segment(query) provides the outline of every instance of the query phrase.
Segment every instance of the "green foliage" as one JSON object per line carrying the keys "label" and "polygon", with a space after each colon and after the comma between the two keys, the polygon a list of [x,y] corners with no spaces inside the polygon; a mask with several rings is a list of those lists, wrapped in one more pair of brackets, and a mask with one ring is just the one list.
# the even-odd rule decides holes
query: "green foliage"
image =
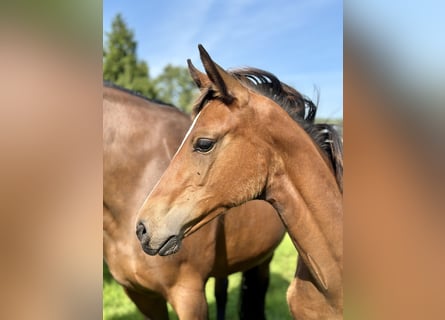
{"label": "green foliage", "polygon": [[[276,251],[270,267],[271,275],[269,289],[266,298],[266,319],[273,320],[292,319],[286,301],[286,292],[290,282],[294,275],[296,268],[297,253],[288,235],[286,235],[283,241]],[[103,288],[103,320],[124,320],[143,319],[141,314],[125,294],[122,288],[112,278],[104,263]],[[229,277],[228,299],[226,311],[226,319],[238,319],[238,301],[240,289],[241,277],[241,273],[236,273]],[[216,305],[213,293],[214,285],[214,279],[210,278],[206,286],[206,295],[209,306],[209,319],[216,319]],[[169,311],[170,319],[178,319],[175,313],[169,304]]]}
{"label": "green foliage", "polygon": [[149,68],[145,61],[138,60],[136,52],[137,44],[135,40],[133,31],[128,28],[120,13],[114,19],[112,23],[112,29],[110,33],[107,33],[107,41],[103,53],[103,78],[123,87],[136,91],[150,98],[156,98],[156,91],[149,78]]}
{"label": "green foliage", "polygon": [[163,71],[154,81],[158,94],[158,98],[163,101],[176,105],[186,112],[190,113],[194,101],[198,93],[196,86],[191,77],[187,68],[169,64],[164,67]]}

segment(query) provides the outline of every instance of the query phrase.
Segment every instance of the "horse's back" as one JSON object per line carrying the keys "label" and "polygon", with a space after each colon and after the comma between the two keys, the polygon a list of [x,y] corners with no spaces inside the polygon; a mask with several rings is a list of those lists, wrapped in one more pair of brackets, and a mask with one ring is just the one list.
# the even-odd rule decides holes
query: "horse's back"
{"label": "horse's back", "polygon": [[106,129],[109,128],[128,130],[136,130],[139,135],[143,135],[148,134],[148,138],[143,136],[144,140],[151,140],[155,143],[159,140],[151,139],[151,135],[158,133],[168,138],[172,137],[177,140],[181,140],[191,123],[190,117],[175,107],[139,96],[133,95],[128,92],[120,90],[117,88],[104,86],[103,90],[103,116],[104,136],[106,133]]}

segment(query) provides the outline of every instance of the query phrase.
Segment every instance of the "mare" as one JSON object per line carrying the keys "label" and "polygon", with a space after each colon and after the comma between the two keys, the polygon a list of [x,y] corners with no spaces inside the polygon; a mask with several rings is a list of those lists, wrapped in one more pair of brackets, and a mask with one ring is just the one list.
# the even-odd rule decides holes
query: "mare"
{"label": "mare", "polygon": [[[316,107],[295,90],[279,81],[273,74],[257,69],[242,69],[228,72],[213,61],[203,47],[199,45],[200,56],[206,73],[199,72],[188,60],[191,75],[202,92],[195,107],[195,118],[181,146],[157,185],[152,191],[139,211],[137,218],[136,231],[144,251],[151,255],[178,252],[184,238],[227,210],[253,199],[264,199],[273,206],[284,224],[299,255],[295,276],[287,291],[287,301],[294,319],[341,319],[343,310],[342,272],[343,268],[342,185],[342,175],[343,167],[341,138],[331,125],[314,123]],[[307,113],[302,118],[302,105],[306,105]],[[249,238],[249,243],[256,241]]]}
{"label": "mare", "polygon": [[[103,92],[103,255],[112,275],[124,288],[128,296],[148,319],[168,319],[166,300],[172,305],[180,319],[207,319],[207,305],[204,292],[205,283],[210,276],[216,277],[217,319],[224,319],[227,285],[227,274],[244,270],[240,311],[242,319],[264,319],[264,301],[269,278],[269,264],[275,249],[284,235],[284,227],[271,206],[263,201],[253,201],[203,228],[185,241],[182,252],[168,257],[150,257],[143,252],[134,233],[135,216],[144,199],[167,167],[191,123],[191,118],[174,107],[160,104],[110,84],[104,84]],[[262,228],[268,234],[260,234]]]}

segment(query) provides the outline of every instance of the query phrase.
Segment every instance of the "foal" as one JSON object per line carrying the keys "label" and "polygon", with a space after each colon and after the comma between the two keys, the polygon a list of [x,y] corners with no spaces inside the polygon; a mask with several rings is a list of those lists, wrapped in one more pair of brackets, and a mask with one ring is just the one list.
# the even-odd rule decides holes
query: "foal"
{"label": "foal", "polygon": [[[343,310],[342,272],[343,268],[342,186],[341,179],[342,166],[341,141],[335,130],[325,124],[322,129],[314,124],[310,116],[307,121],[298,117],[291,118],[286,99],[289,88],[267,73],[248,76],[227,72],[213,61],[203,47],[199,46],[202,61],[206,74],[201,73],[189,63],[191,74],[202,93],[196,109],[197,114],[180,148],[157,185],[147,198],[138,213],[136,231],[144,251],[151,255],[159,254],[164,255],[175,253],[181,248],[182,239],[230,208],[254,199],[264,199],[274,207],[284,224],[299,254],[298,264],[294,280],[288,290],[288,304],[295,319],[341,319]],[[301,113],[301,106],[294,105],[297,114]]]}

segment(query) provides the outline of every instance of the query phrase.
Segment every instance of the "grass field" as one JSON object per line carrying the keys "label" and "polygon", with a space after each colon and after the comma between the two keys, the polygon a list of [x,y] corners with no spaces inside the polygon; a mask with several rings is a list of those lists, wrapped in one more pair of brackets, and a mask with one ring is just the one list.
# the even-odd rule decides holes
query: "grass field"
{"label": "grass field", "polygon": [[[271,277],[270,284],[266,299],[266,313],[267,319],[275,320],[291,319],[286,302],[286,291],[291,279],[292,279],[296,268],[296,261],[297,253],[287,234],[283,241],[278,248],[271,264]],[[103,319],[108,320],[143,320],[142,316],[125,294],[121,286],[116,283],[111,276],[105,264],[104,263],[103,280]],[[230,276],[229,281],[229,289],[227,311],[226,319],[237,319],[237,307],[241,274],[239,273]],[[215,300],[213,294],[214,280],[212,277],[208,282],[206,288],[206,294],[209,307],[209,319],[215,319],[216,311]],[[169,305],[170,319],[179,319],[171,308]]]}

